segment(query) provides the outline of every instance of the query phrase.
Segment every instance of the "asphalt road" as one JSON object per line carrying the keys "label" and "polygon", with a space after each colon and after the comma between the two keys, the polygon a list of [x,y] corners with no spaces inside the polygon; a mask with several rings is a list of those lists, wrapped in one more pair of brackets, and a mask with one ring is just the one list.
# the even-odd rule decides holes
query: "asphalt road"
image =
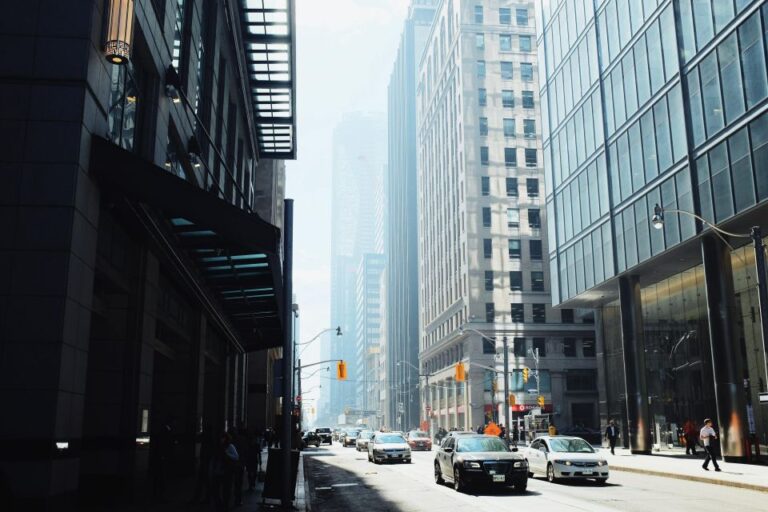
{"label": "asphalt road", "polygon": [[368,462],[366,454],[334,443],[332,447],[305,450],[305,473],[310,485],[309,493],[313,512],[353,511],[377,512],[451,511],[455,509],[492,512],[529,510],[542,511],[587,511],[592,512],[615,511],[659,512],[664,511],[721,512],[734,509],[739,512],[764,511],[768,509],[768,494],[729,487],[614,471],[606,486],[599,487],[590,482],[561,483],[551,484],[541,478],[529,480],[526,494],[515,494],[511,488],[488,491],[473,491],[467,494],[458,493],[448,486],[435,484],[433,477],[434,452],[414,452],[412,464],[375,464]]}

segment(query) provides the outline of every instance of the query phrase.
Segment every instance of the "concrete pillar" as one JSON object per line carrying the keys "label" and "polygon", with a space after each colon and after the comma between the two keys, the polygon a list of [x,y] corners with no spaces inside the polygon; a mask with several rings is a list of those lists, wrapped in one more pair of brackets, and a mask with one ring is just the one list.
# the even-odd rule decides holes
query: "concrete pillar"
{"label": "concrete pillar", "polygon": [[458,427],[458,406],[459,406],[457,382],[454,379],[452,382],[453,404],[454,402],[453,412],[453,416],[451,426],[454,427]]}
{"label": "concrete pillar", "polygon": [[639,454],[647,454],[651,452],[650,420],[649,415],[647,384],[646,380],[645,343],[642,319],[641,297],[639,279],[635,276],[624,276],[619,279],[619,286],[622,332],[623,352],[625,371],[625,385],[627,401],[627,421],[629,432],[631,452]]}
{"label": "concrete pillar", "polygon": [[705,275],[708,317],[716,404],[717,426],[723,455],[726,461],[741,462],[746,460],[745,442],[747,425],[742,363],[735,306],[730,249],[721,239],[709,235],[701,238],[701,244]]}

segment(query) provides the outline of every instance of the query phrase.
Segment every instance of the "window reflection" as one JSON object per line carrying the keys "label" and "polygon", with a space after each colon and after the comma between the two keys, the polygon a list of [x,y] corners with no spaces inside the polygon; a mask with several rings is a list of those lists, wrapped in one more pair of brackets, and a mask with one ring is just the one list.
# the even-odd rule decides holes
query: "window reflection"
{"label": "window reflection", "polygon": [[108,114],[109,137],[111,141],[127,150],[131,151],[135,150],[135,134],[137,122],[137,114],[140,101],[139,86],[135,73],[135,69],[130,63],[123,66],[111,66],[111,75],[110,98]]}

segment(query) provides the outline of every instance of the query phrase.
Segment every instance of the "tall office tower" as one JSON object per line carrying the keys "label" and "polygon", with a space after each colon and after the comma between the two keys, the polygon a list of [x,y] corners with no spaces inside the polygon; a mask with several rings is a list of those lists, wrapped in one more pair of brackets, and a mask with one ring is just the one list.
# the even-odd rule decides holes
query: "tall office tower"
{"label": "tall office tower", "polygon": [[357,272],[356,293],[356,322],[354,335],[356,344],[354,364],[357,372],[357,380],[356,384],[357,396],[356,407],[361,412],[357,415],[372,428],[379,428],[378,417],[380,386],[379,376],[381,331],[382,323],[381,309],[383,298],[382,281],[381,277],[384,271],[385,261],[383,254],[367,253],[362,256]]}
{"label": "tall office tower", "polygon": [[[535,23],[533,1],[473,1],[445,0],[440,5],[420,64],[418,92],[419,175],[420,357],[422,372],[431,374],[424,399],[431,412],[431,426],[469,428],[493,419],[509,424],[537,405],[537,393],[545,399],[543,409],[561,430],[576,424],[597,425],[597,397],[593,329],[589,317],[551,308],[549,267],[542,260],[547,251],[546,240],[536,55],[534,51]],[[502,338],[508,339],[510,368],[509,385],[515,399],[510,420],[505,417]],[[460,384],[454,380],[454,367],[461,361],[470,379]],[[536,369],[534,354],[539,353],[539,376],[524,383],[524,368]]]}
{"label": "tall office tower", "polygon": [[[689,0],[631,2],[612,0],[543,3],[538,39],[539,54],[544,56],[541,98],[547,123],[544,138],[550,230],[550,267],[559,279],[553,282],[553,302],[568,307],[596,308],[602,420],[618,419],[627,445],[640,454],[680,444],[675,430],[689,420],[715,417],[726,460],[747,460],[750,434],[768,431],[768,409],[752,407],[765,387],[765,363],[756,285],[767,276],[756,276],[753,249],[748,246],[751,225],[768,228],[768,116],[768,83],[765,58],[768,9],[765,1]],[[654,219],[656,204],[665,209]],[[718,234],[721,229],[744,237]]]}
{"label": "tall office tower", "polygon": [[[355,327],[356,311],[356,274],[363,255],[374,252],[376,235],[375,184],[384,168],[386,156],[385,122],[381,114],[350,113],[344,116],[333,132],[331,257],[331,326],[341,326],[344,337],[325,337],[321,351],[323,358],[344,360],[351,363],[356,359]],[[356,392],[359,367],[348,363],[348,381],[331,380],[326,402],[321,405],[322,421],[333,423],[346,408],[355,408],[357,403]]]}
{"label": "tall office tower", "polygon": [[416,427],[420,419],[419,395],[418,358],[418,240],[417,183],[416,86],[419,62],[434,16],[437,0],[414,0],[411,4],[401,37],[400,45],[388,87],[388,123],[387,214],[388,224],[393,228],[388,231],[386,286],[387,315],[386,320],[386,371],[389,382],[384,413],[387,424],[402,429]]}

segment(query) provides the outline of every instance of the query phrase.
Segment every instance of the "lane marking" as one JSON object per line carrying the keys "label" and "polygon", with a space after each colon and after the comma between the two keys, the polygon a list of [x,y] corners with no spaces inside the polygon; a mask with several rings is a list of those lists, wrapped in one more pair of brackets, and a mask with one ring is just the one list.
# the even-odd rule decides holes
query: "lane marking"
{"label": "lane marking", "polygon": [[360,484],[356,483],[343,483],[339,484],[332,484],[331,488],[332,487],[346,487],[357,486]]}

